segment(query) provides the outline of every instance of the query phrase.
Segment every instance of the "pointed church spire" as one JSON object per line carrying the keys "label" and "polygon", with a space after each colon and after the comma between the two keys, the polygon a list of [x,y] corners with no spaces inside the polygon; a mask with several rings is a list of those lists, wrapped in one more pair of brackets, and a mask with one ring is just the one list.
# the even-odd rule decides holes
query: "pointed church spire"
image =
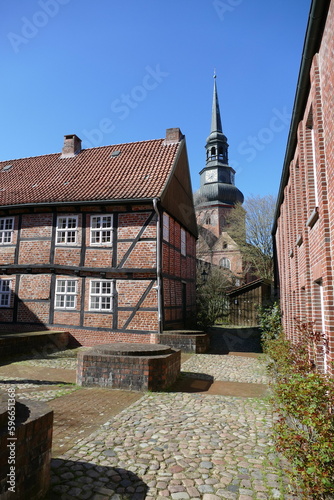
{"label": "pointed church spire", "polygon": [[[218,210],[225,210],[226,206],[233,206],[237,203],[243,203],[244,197],[240,190],[234,185],[234,177],[235,171],[228,163],[228,145],[226,136],[222,133],[222,126],[218,98],[216,80],[216,74],[214,74],[214,84],[210,135],[206,138],[206,162],[205,167],[200,171],[201,186],[197,193],[198,200],[204,200],[197,203],[196,207],[215,207],[219,206]],[[224,218],[217,217],[219,220]],[[223,230],[220,227],[219,231]]]}
{"label": "pointed church spire", "polygon": [[211,129],[211,133],[214,132],[218,132],[222,133],[222,125],[219,106],[218,96],[216,82],[216,74],[214,71],[214,86],[213,95],[212,110]]}
{"label": "pointed church spire", "polygon": [[211,128],[210,134],[207,140],[206,146],[207,152],[207,163],[214,161],[218,161],[224,164],[228,165],[228,145],[226,136],[222,133],[222,125],[218,97],[216,81],[216,75],[214,72],[214,81],[213,98],[212,105]]}

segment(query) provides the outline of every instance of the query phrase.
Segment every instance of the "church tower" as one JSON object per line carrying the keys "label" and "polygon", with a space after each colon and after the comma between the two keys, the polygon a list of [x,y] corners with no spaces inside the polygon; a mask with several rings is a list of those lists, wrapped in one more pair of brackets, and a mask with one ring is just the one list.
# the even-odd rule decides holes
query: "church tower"
{"label": "church tower", "polygon": [[214,80],[211,125],[211,130],[206,142],[206,165],[200,172],[200,188],[195,194],[195,206],[200,237],[199,235],[197,253],[198,259],[229,269],[235,276],[242,277],[242,263],[241,254],[237,245],[229,235],[226,220],[229,213],[237,203],[243,203],[244,197],[240,190],[234,184],[235,171],[228,163],[228,147],[227,139],[223,132],[218,97],[216,79],[216,74]]}

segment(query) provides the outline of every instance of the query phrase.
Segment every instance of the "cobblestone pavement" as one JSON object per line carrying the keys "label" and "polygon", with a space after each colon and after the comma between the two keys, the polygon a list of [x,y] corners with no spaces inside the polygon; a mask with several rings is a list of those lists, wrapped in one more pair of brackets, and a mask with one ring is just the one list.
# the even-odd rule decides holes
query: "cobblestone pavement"
{"label": "cobblestone pavement", "polygon": [[201,354],[193,356],[182,365],[182,372],[189,371],[188,376],[193,376],[197,378],[206,378],[210,376],[219,381],[229,381],[253,383],[268,383],[268,377],[266,373],[266,366],[263,358],[254,358],[235,355],[228,356],[224,355],[220,356],[208,354]]}
{"label": "cobblestone pavement", "polygon": [[[121,411],[111,411],[106,405],[107,396],[102,396],[103,403],[97,416],[90,419],[92,431],[84,427],[85,408],[96,407],[100,397],[95,389],[78,388],[70,381],[75,380],[76,351],[55,354],[43,359],[23,360],[11,366],[21,377],[8,376],[0,369],[0,378],[7,387],[14,382],[20,396],[48,401],[51,407],[66,409],[66,403],[72,405],[73,435],[62,430],[60,421],[55,428],[54,442],[57,452],[51,463],[51,485],[49,494],[45,500],[155,500],[172,499],[207,500],[234,499],[239,500],[262,499],[298,499],[303,497],[294,494],[284,471],[288,465],[274,452],[271,437],[273,417],[270,403],[267,398],[225,396],[206,393],[171,392],[136,394],[122,405],[123,391],[107,391],[111,399],[119,399]],[[252,384],[266,384],[267,380],[264,361],[254,356],[192,355],[182,365],[183,376],[223,383],[240,382]],[[28,366],[40,374],[43,369],[45,374],[40,383],[24,378]],[[62,387],[52,374],[59,367],[66,375],[67,383]]]}
{"label": "cobblestone pavement", "polygon": [[[54,346],[50,345],[45,347],[44,351],[33,353],[26,355],[22,354],[10,359],[10,363],[13,363],[17,366],[21,365],[26,366],[63,369],[70,369],[75,370],[77,362],[77,355],[79,351],[90,349],[86,347],[82,347],[74,349],[57,350]],[[8,366],[6,360],[2,365]],[[1,371],[1,365],[0,367],[0,373]]]}
{"label": "cobblestone pavement", "polygon": [[76,444],[72,449],[53,461],[52,472],[52,498],[105,500],[128,499],[191,499],[216,500],[224,498],[244,500],[253,499],[286,499],[299,498],[290,494],[288,482],[283,473],[283,463],[271,449],[270,435],[272,422],[271,410],[267,402],[254,399],[186,394],[146,394],[137,402],[111,419],[98,430]]}
{"label": "cobblestone pavement", "polygon": [[[273,420],[271,406],[267,399],[167,392],[163,393],[146,393],[139,400],[108,420],[97,430],[77,443],[70,449],[52,462],[52,485],[48,499],[139,500],[185,499],[194,500],[204,500],[235,499],[239,500],[262,499],[301,499],[293,493],[284,471],[287,464],[273,450],[271,435]],[[265,378],[263,362],[252,358],[233,356],[194,355],[181,366],[188,373],[200,373],[223,380],[249,379],[254,382],[263,382]]]}

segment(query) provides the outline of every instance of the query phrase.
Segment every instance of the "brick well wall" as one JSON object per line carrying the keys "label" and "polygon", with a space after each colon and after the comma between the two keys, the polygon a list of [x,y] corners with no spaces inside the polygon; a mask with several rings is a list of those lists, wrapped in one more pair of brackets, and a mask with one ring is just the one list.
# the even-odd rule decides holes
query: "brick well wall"
{"label": "brick well wall", "polygon": [[9,448],[7,448],[9,435],[7,433],[8,418],[6,413],[7,407],[7,399],[4,395],[0,404],[0,496],[2,500],[10,500],[14,498],[18,500],[24,500],[28,498],[39,500],[44,498],[49,486],[50,476],[50,467],[53,423],[53,412],[49,409],[45,403],[27,400],[17,401],[15,412],[18,417],[23,415],[23,421],[16,424],[15,433],[17,440],[15,443],[15,493],[8,490],[9,485],[7,481],[9,472],[8,455]]}

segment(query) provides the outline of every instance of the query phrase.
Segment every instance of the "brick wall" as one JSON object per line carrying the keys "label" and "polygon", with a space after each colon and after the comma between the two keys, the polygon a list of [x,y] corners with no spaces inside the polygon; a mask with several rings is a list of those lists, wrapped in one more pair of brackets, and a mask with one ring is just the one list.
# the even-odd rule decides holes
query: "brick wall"
{"label": "brick wall", "polygon": [[181,254],[181,226],[169,216],[165,213],[164,218],[168,218],[168,231],[163,231],[162,254],[163,282],[164,308],[164,327],[168,329],[171,328],[181,328],[186,326],[191,323],[194,318],[195,308],[195,295],[196,291],[195,287],[196,265],[196,240],[190,233],[186,232],[186,243],[182,250],[185,255]]}
{"label": "brick wall", "polygon": [[198,225],[203,227],[207,229],[211,232],[218,238],[224,230],[226,232],[226,221],[230,214],[232,207],[224,207],[216,205],[206,207],[198,208],[196,213],[197,221]]}
{"label": "brick wall", "polygon": [[202,260],[216,266],[223,266],[222,260],[224,256],[230,261],[230,268],[233,274],[243,280],[245,274],[242,256],[238,246],[228,234],[228,226],[227,221],[231,214],[232,206],[228,207],[216,206],[211,206],[198,208],[196,214],[198,224],[200,228],[200,233],[197,244],[197,257]]}
{"label": "brick wall", "polygon": [[288,336],[295,341],[301,336],[296,327],[296,318],[314,323],[314,328],[325,336],[327,347],[321,342],[314,345],[314,358],[319,370],[331,372],[332,368],[330,362],[334,360],[334,306],[333,283],[334,249],[332,243],[334,232],[334,133],[333,98],[334,76],[332,55],[334,51],[333,29],[334,23],[334,3],[331,3],[319,53],[314,55],[310,72],[310,80],[311,84],[303,118],[299,124],[295,153],[290,165],[288,181],[284,189],[284,198],[277,223],[276,239],[281,300],[284,328]]}

